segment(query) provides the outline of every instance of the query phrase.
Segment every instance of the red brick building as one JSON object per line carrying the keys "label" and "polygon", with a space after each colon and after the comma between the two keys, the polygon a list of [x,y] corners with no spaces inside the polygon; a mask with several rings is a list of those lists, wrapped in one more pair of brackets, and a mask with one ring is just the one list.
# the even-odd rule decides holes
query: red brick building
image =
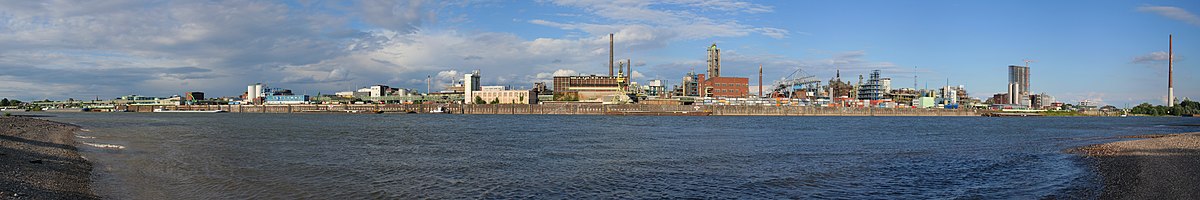
{"label": "red brick building", "polygon": [[702,97],[715,97],[738,98],[746,98],[749,94],[749,78],[739,77],[724,77],[706,78],[704,74],[699,74],[697,79],[704,80],[699,82],[700,93]]}

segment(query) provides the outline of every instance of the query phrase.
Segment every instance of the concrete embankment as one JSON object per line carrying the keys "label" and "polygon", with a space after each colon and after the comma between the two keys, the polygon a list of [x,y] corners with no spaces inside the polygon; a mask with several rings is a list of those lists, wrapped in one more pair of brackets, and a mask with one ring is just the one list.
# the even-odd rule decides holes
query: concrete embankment
{"label": "concrete embankment", "polygon": [[90,188],[90,175],[92,164],[79,155],[75,145],[74,132],[80,128],[73,125],[26,117],[0,117],[0,199],[97,199]]}
{"label": "concrete embankment", "polygon": [[139,112],[151,112],[155,109],[178,110],[224,110],[229,112],[260,113],[305,113],[363,111],[430,113],[440,107],[448,113],[459,114],[550,114],[573,115],[601,115],[614,112],[663,112],[686,111],[706,111],[718,116],[980,116],[983,111],[972,109],[934,109],[823,107],[769,106],[713,105],[610,105],[588,104],[548,104],[526,105],[513,104],[483,105],[476,104],[468,105],[457,104],[447,105],[409,105],[399,104],[371,105],[366,105],[195,105],[165,106],[124,106],[117,109]]}
{"label": "concrete embankment", "polygon": [[1194,199],[1200,197],[1200,132],[1196,133],[1136,136],[1135,138],[1150,138],[1141,140],[1125,141],[1081,147],[1071,150],[1090,158],[1095,169],[1103,178],[1104,187],[1100,199]]}

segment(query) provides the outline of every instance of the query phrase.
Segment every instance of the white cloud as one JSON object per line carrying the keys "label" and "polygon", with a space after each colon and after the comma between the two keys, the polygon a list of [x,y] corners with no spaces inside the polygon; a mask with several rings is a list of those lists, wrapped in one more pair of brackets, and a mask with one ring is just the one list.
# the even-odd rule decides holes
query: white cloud
{"label": "white cloud", "polygon": [[[1168,52],[1160,51],[1152,52],[1145,55],[1136,56],[1132,59],[1131,63],[1138,64],[1143,64],[1150,65],[1159,64],[1163,62],[1168,60],[1170,56]],[[1177,61],[1180,57],[1176,57]]]}
{"label": "white cloud", "polygon": [[580,8],[593,15],[619,22],[617,24],[567,23],[553,22],[539,19],[529,20],[530,23],[542,25],[568,30],[579,30],[594,36],[602,36],[613,32],[623,45],[639,47],[662,47],[664,43],[676,40],[690,40],[717,37],[736,37],[745,36],[751,33],[756,33],[775,38],[784,38],[788,35],[788,31],[783,29],[767,27],[759,27],[743,24],[735,20],[718,20],[706,17],[712,13],[697,14],[688,9],[666,9],[675,6],[697,8],[703,11],[713,11],[754,13],[771,12],[771,7],[737,1],[705,1],[683,0],[658,2],[638,1],[598,1],[576,0],[560,0],[552,3],[562,6],[567,6]]}
{"label": "white cloud", "polygon": [[1138,11],[1155,13],[1155,14],[1177,20],[1193,25],[1200,26],[1200,17],[1185,10],[1181,8],[1168,6],[1141,6],[1137,8]]}

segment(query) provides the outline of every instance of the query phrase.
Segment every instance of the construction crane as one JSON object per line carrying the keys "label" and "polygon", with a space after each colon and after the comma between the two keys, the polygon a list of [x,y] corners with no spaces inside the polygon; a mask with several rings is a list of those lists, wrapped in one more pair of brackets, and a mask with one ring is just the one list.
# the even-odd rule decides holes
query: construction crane
{"label": "construction crane", "polygon": [[[819,88],[820,80],[816,79],[814,75],[810,75],[802,71],[802,68],[798,67],[797,69],[787,76],[780,79],[773,83],[774,87],[772,90],[772,97],[782,97],[791,98],[795,97],[793,93],[798,90],[803,89],[805,90],[802,92],[816,92]],[[793,78],[798,74],[802,74],[797,78]]]}
{"label": "construction crane", "polygon": [[1025,62],[1025,67],[1027,68],[1029,67],[1029,63],[1034,62],[1038,62],[1035,60],[1023,59],[1024,64]]}

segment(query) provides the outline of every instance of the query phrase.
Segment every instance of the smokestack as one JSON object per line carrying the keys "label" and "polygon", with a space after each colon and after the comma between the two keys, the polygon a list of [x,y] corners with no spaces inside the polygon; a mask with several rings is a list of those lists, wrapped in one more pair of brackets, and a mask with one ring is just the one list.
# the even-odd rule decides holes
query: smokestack
{"label": "smokestack", "polygon": [[610,33],[610,56],[609,69],[610,77],[616,76],[615,75],[613,70],[614,64],[613,59],[614,53],[614,49],[613,51],[614,45],[614,34]]}
{"label": "smokestack", "polygon": [[1169,60],[1168,64],[1169,68],[1168,73],[1168,95],[1167,97],[1168,107],[1171,107],[1175,105],[1173,93],[1173,34],[1169,36],[1169,56],[1168,60]]}
{"label": "smokestack", "polygon": [[762,79],[763,69],[761,64],[760,63],[759,72],[759,91],[758,96],[761,97],[763,96],[763,92]]}
{"label": "smokestack", "polygon": [[629,82],[632,82],[632,75],[633,73],[632,68],[632,64],[631,59],[628,59],[628,57],[626,62],[627,68],[626,80]]}

